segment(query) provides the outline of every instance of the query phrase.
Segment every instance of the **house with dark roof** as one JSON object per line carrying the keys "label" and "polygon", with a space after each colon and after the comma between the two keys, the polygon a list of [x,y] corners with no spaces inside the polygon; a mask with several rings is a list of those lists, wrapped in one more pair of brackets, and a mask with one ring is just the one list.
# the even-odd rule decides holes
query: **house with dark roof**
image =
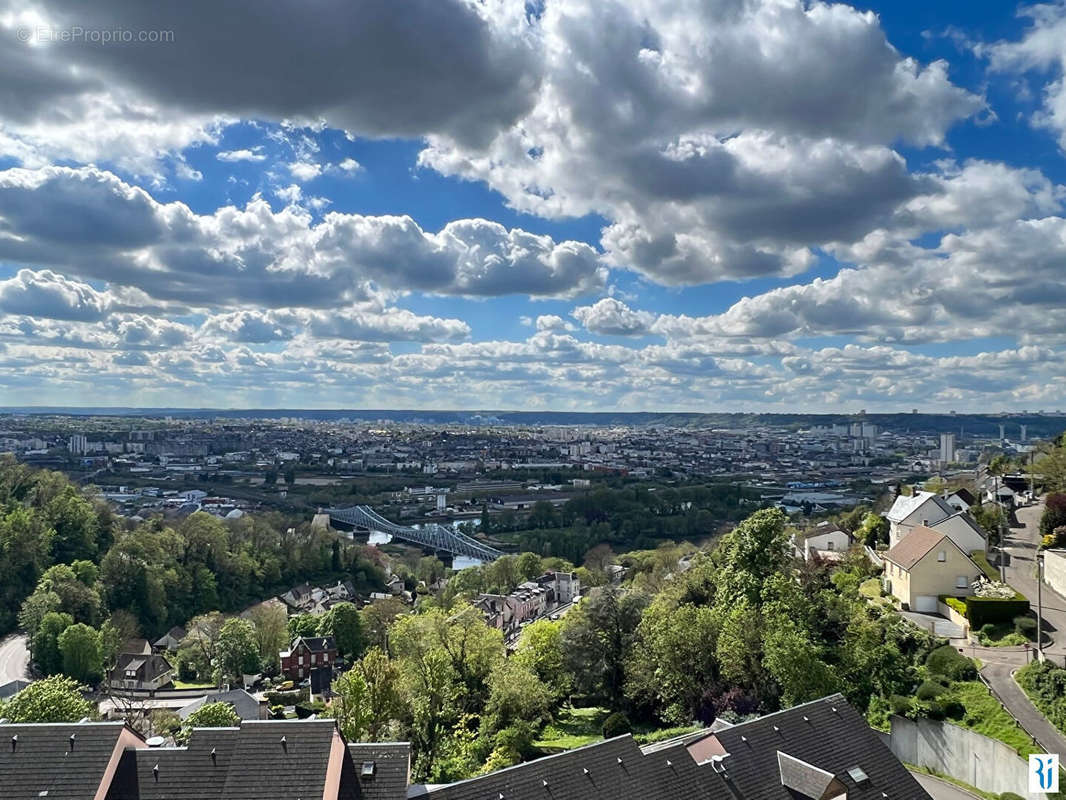
{"label": "house with dark roof", "polygon": [[313,669],[332,668],[337,659],[337,645],[332,635],[324,637],[298,637],[288,650],[279,652],[281,671],[289,680],[299,681],[310,676]]}
{"label": "house with dark roof", "polygon": [[32,681],[24,679],[15,679],[10,681],[0,684],[0,700],[7,699],[30,685]]}
{"label": "house with dark roof", "polygon": [[134,691],[154,691],[172,682],[175,670],[165,656],[158,654],[122,653],[118,655],[116,664],[109,677],[109,685],[113,688]]}
{"label": "house with dark roof", "polygon": [[349,743],[348,748],[360,789],[359,797],[368,800],[405,800],[410,782],[410,744],[405,742],[393,743]]}
{"label": "house with dark roof", "polygon": [[937,612],[939,595],[965,596],[972,593],[972,584],[983,571],[946,532],[929,527],[919,526],[910,531],[906,537],[884,554],[885,569],[883,578],[886,590],[899,600],[905,609],[921,612]]}
{"label": "house with dark roof", "polygon": [[165,652],[177,652],[180,646],[182,640],[186,637],[187,633],[186,628],[179,626],[174,626],[161,637],[152,643],[153,650],[158,653]]}
{"label": "house with dark roof", "polygon": [[125,753],[146,747],[145,740],[122,722],[98,723],[20,724],[0,724],[0,796],[7,800],[95,800],[104,798]]}
{"label": "house with dark roof", "polygon": [[623,800],[929,800],[929,796],[854,708],[839,694],[736,725],[720,724],[640,748],[629,734],[446,785],[410,785],[410,746],[406,743],[345,743],[333,720],[245,721],[239,727],[195,729],[185,747],[152,747],[122,723],[0,725],[0,759],[0,795],[6,800],[314,800]]}
{"label": "house with dark roof", "polygon": [[257,699],[242,688],[237,688],[224,691],[210,693],[195,699],[177,711],[178,716],[183,720],[198,709],[209,703],[222,702],[229,704],[241,720],[265,719],[268,712],[266,704]]}

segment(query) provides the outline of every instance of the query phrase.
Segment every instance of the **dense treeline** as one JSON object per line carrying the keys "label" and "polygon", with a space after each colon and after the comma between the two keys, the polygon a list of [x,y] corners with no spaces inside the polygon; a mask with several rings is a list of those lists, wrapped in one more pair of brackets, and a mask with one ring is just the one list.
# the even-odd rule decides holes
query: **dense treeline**
{"label": "dense treeline", "polygon": [[0,461],[0,634],[20,626],[33,638],[46,614],[68,615],[73,622],[95,627],[119,612],[123,619],[120,632],[155,636],[204,612],[237,610],[304,580],[346,579],[364,591],[384,588],[384,575],[371,550],[339,543],[333,534],[304,525],[291,526],[279,515],[249,515],[226,522],[200,512],[172,524],[158,517],[133,527],[85,494],[59,473],[33,470],[5,456]]}
{"label": "dense treeline", "polygon": [[641,484],[619,488],[601,487],[570,499],[558,509],[545,501],[535,503],[527,515],[505,512],[497,516],[483,515],[481,527],[487,532],[515,543],[520,551],[564,558],[578,564],[589,549],[599,544],[608,544],[618,551],[649,549],[664,541],[701,540],[711,535],[725,522],[739,520],[758,502],[755,494],[736,484],[697,485],[678,487],[654,487]]}

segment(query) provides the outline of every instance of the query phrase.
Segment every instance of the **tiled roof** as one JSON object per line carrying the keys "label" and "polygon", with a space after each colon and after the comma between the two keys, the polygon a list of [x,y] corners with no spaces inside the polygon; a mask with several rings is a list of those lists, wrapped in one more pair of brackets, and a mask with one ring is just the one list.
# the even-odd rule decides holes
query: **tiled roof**
{"label": "tiled roof", "polygon": [[[106,723],[0,724],[0,797],[9,800],[92,800],[105,776],[109,764],[122,738],[125,727],[121,722]],[[126,736],[135,736],[127,730]]]}
{"label": "tiled roof", "polygon": [[[304,800],[323,797],[335,727],[334,720],[246,721],[238,728],[199,728],[194,730],[187,747],[157,748],[127,751],[106,800]],[[358,798],[349,785],[349,791],[340,793],[342,798]]]}
{"label": "tiled roof", "polygon": [[[348,750],[352,760],[359,790],[359,797],[368,800],[404,800],[406,796],[410,769],[410,744],[405,742],[397,743],[357,743],[348,745]],[[364,765],[371,765],[368,770],[372,773],[364,775]]]}
{"label": "tiled roof", "polygon": [[[722,760],[728,784],[738,800],[796,800],[796,796],[782,782],[778,751],[831,774],[846,787],[848,800],[930,800],[929,796],[854,708],[840,695],[834,695],[723,730],[714,735],[729,754]],[[858,784],[847,772],[858,766],[869,778]]]}
{"label": "tiled roof", "polygon": [[942,541],[946,539],[950,542],[952,547],[957,547],[951,539],[944,533],[925,526],[915,526],[898,544],[885,553],[884,558],[908,570],[920,561]]}
{"label": "tiled roof", "polygon": [[722,800],[728,796],[719,777],[711,769],[699,768],[682,745],[645,755],[630,736],[626,735],[555,755],[520,764],[479,777],[438,787],[427,787],[420,793],[412,792],[409,797],[430,800],[535,800]]}

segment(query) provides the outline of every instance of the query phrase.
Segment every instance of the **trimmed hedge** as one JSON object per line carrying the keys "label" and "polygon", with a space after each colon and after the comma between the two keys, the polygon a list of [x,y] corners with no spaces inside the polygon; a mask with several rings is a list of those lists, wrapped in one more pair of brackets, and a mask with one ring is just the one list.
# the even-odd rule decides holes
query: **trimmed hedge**
{"label": "trimmed hedge", "polygon": [[1015,617],[1026,615],[1030,610],[1030,602],[1022,595],[1017,593],[1013,599],[985,598],[974,596],[966,596],[966,615],[972,628],[979,629],[987,624],[1007,623],[1012,624]]}
{"label": "trimmed hedge", "polygon": [[965,616],[967,612],[965,599],[948,595],[940,595],[938,598],[940,602],[944,603],[957,612]]}
{"label": "trimmed hedge", "polygon": [[279,691],[275,691],[267,692],[265,695],[269,705],[293,706],[302,701],[309,699],[309,689],[303,688],[297,690],[285,692]]}

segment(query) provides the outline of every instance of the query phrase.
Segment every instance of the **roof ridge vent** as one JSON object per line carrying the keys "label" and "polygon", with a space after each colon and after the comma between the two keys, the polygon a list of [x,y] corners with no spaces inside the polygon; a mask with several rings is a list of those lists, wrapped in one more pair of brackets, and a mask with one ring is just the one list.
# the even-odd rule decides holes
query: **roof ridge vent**
{"label": "roof ridge vent", "polygon": [[217,764],[217,750],[214,746],[210,752],[210,757],[213,763],[213,764]]}
{"label": "roof ridge vent", "polygon": [[11,749],[13,753],[15,752],[17,747],[18,741],[18,734],[14,734],[11,738]]}
{"label": "roof ridge vent", "polygon": [[72,733],[69,738],[69,751],[74,751],[76,738],[77,733]]}
{"label": "roof ridge vent", "polygon": [[154,780],[157,784],[159,779],[159,765],[157,762],[153,767],[152,771]]}

